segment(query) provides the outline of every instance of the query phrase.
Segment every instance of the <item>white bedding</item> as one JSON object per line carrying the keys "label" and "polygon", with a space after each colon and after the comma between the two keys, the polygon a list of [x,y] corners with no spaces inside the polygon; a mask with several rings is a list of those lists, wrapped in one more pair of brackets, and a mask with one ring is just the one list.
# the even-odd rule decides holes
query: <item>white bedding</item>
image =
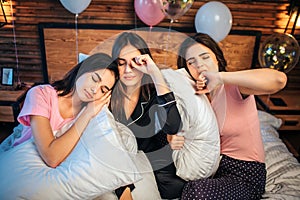
{"label": "white bedding", "polygon": [[259,111],[259,116],[261,124],[261,133],[263,138],[265,153],[266,151],[266,160],[267,174],[266,191],[264,195],[263,194],[263,199],[270,199],[299,200],[300,198],[300,163],[293,156],[279,137],[277,130],[281,124],[281,120],[263,111]]}
{"label": "white bedding", "polygon": [[140,180],[141,177],[135,163],[135,156],[137,152],[137,146],[133,135],[129,129],[123,125],[116,123],[106,107],[96,117],[92,119],[82,136],[79,142],[65,161],[55,168],[49,168],[42,160],[37,152],[33,138],[7,151],[0,154],[0,199],[10,200],[23,199],[58,199],[92,199],[104,193],[115,189],[121,186],[127,185]]}
{"label": "white bedding", "polygon": [[[115,187],[135,181],[140,178],[133,176],[126,177],[126,173],[122,173],[123,178],[114,183],[106,185],[109,179],[120,175],[120,171],[111,174],[107,171],[112,169],[104,166],[100,172],[98,169],[94,172],[85,170],[88,165],[92,166],[90,158],[95,158],[96,153],[89,157],[86,146],[89,142],[97,152],[104,146],[95,145],[100,143],[90,137],[89,141],[85,140],[84,144],[79,145],[70,158],[62,165],[63,170],[59,169],[55,170],[48,168],[40,169],[43,165],[42,161],[33,159],[35,161],[28,163],[28,166],[19,166],[16,168],[15,163],[19,161],[26,163],[26,159],[29,157],[33,158],[37,156],[33,148],[26,149],[18,148],[12,151],[16,151],[20,154],[15,154],[9,159],[2,154],[0,158],[1,163],[0,178],[0,184],[1,188],[0,193],[0,197],[6,199],[16,199],[20,198],[39,199],[76,199],[91,199],[101,194],[106,191],[110,191]],[[266,191],[262,199],[267,199],[274,200],[278,199],[283,200],[300,200],[300,164],[288,150],[279,137],[277,130],[281,124],[281,120],[263,111],[259,111],[259,117],[261,125],[261,130],[266,156],[267,178]],[[141,184],[136,189],[135,194],[139,197],[133,199],[141,199],[140,196],[151,198],[153,194],[158,195],[155,181],[151,172],[146,177],[142,174],[149,171],[149,165],[142,166],[138,165],[138,170],[143,177]],[[122,139],[126,147],[132,147],[132,149],[126,149],[130,152],[136,152],[136,144],[133,145],[134,137],[131,133],[125,134],[127,127],[119,126],[118,131],[123,132]],[[100,157],[109,159],[110,154],[107,150],[112,148],[107,148]],[[12,177],[8,179],[4,178],[12,176],[16,178],[16,173],[21,173],[22,181],[18,181]],[[130,163],[126,166],[123,164],[123,169],[134,167]],[[83,159],[78,159],[79,152],[87,155],[80,158]],[[113,194],[111,198],[103,198],[103,200],[109,200],[115,198]],[[29,170],[30,166],[40,171]],[[31,146],[32,142],[23,144]],[[107,178],[104,183],[102,178]],[[108,115],[103,115],[100,117],[105,117]],[[73,173],[75,169],[78,173]],[[116,129],[115,124],[112,128]],[[143,163],[136,160],[135,162]]]}

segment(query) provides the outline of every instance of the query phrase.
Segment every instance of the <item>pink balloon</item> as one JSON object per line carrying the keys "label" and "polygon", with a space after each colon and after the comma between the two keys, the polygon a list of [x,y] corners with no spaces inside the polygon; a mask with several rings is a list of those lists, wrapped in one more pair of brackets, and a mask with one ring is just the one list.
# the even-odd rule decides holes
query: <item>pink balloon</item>
{"label": "pink balloon", "polygon": [[161,9],[160,4],[160,0],[135,0],[134,3],[134,5],[135,11],[138,17],[146,24],[150,26],[152,26],[156,25],[161,22],[164,18],[165,16]]}

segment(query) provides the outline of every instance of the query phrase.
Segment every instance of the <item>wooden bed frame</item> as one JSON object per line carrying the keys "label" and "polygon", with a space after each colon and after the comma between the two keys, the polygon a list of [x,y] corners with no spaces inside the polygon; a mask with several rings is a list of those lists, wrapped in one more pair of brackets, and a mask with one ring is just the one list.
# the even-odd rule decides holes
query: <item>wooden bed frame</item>
{"label": "wooden bed frame", "polygon": [[[195,34],[195,30],[190,28],[179,28],[173,29],[166,27],[155,27],[150,30],[149,27],[140,28],[136,28],[128,26],[112,25],[86,24],[77,24],[77,27],[73,24],[43,23],[39,24],[40,43],[43,68],[43,78],[45,83],[47,83],[60,78],[77,63],[79,53],[90,54],[101,52],[111,54],[111,48],[115,38],[122,32],[127,31],[134,31],[144,38],[150,48],[155,61],[161,68],[170,67],[176,69],[177,53],[181,43],[187,36]],[[228,62],[228,71],[232,71],[253,68],[257,65],[257,57],[261,35],[261,31],[236,30],[232,30],[228,36],[219,43]]]}

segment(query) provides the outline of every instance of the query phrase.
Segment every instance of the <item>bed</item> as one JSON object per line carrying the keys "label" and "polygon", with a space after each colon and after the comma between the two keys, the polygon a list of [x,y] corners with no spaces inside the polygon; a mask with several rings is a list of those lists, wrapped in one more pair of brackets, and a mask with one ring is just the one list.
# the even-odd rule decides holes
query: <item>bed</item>
{"label": "bed", "polygon": [[263,195],[263,199],[300,199],[300,164],[297,160],[289,151],[285,145],[279,137],[277,129],[281,126],[282,120],[270,114],[263,111],[259,111],[259,117],[261,125],[261,132],[263,140],[266,158],[267,175],[266,190],[265,194]]}
{"label": "bed", "polygon": [[[76,64],[81,55],[102,52],[110,54],[111,46],[114,39],[120,32],[130,30],[130,27],[93,25],[79,25],[77,31],[71,24],[47,24],[39,24],[41,44],[41,51],[43,62],[43,75],[45,83],[61,78],[61,74],[63,74]],[[281,125],[282,121],[274,116],[263,111],[258,112],[261,125],[261,131],[266,155],[267,177],[266,191],[262,199],[300,199],[300,164],[293,156],[279,137],[278,129]],[[193,30],[185,29],[170,30],[169,28],[159,28],[151,30],[147,29],[143,29],[135,30],[148,42],[154,57],[161,68],[169,68],[176,69],[176,53],[180,44],[188,35],[193,33]],[[220,44],[225,53],[225,57],[231,60],[228,70],[240,70],[239,66],[243,66],[247,69],[253,68],[256,63],[257,54],[260,37],[260,33],[255,31],[231,31],[230,35]],[[143,184],[147,184],[148,190],[138,190],[134,195],[134,199],[151,199],[156,200],[159,195],[154,191],[158,189],[155,184],[153,175],[149,174],[144,174],[144,180]],[[138,166],[134,166],[133,174],[129,177],[122,177],[122,184],[142,179],[139,175],[134,173],[142,168],[150,168],[145,160]],[[105,195],[97,196],[95,191],[100,188],[94,187],[93,190],[95,196],[89,196],[97,199],[115,199],[114,195],[102,188],[102,192],[106,191]],[[242,47],[247,46],[249,52],[245,52]],[[128,155],[134,160],[135,155]],[[132,169],[132,165],[126,166]],[[78,37],[74,38],[77,32]],[[114,179],[115,177],[119,174],[114,174]],[[67,189],[72,191],[72,187]],[[76,199],[76,195],[71,197]],[[96,180],[96,183],[100,181],[102,180]],[[126,137],[127,142],[129,137]],[[1,182],[5,185],[2,179]],[[56,48],[59,46],[63,48]]]}

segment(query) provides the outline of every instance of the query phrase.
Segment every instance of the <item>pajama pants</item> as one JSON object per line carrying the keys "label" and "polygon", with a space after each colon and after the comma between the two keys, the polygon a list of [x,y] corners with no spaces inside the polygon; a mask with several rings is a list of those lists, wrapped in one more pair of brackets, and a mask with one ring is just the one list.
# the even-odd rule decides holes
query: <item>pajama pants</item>
{"label": "pajama pants", "polygon": [[155,178],[157,183],[158,189],[160,193],[162,199],[173,199],[180,198],[180,196],[182,193],[183,188],[186,182],[187,181],[185,181],[176,175],[176,169],[173,163],[168,166],[164,168],[154,172]]}
{"label": "pajama pants", "polygon": [[265,165],[266,164],[252,161],[246,161],[234,159],[223,154],[218,170],[213,178],[201,179],[193,181],[189,181],[184,187],[182,194],[182,200],[198,200],[202,199],[204,200],[208,199],[225,200],[251,200],[260,199],[265,190],[266,178],[266,170]]}

